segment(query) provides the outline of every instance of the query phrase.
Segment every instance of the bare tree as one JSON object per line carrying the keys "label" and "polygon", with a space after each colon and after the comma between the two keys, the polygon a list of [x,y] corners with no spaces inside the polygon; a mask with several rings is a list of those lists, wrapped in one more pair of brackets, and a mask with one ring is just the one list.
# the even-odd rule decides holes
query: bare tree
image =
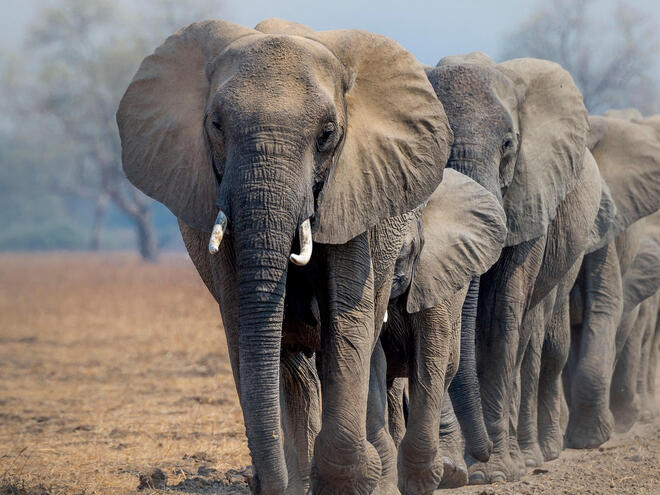
{"label": "bare tree", "polygon": [[657,75],[659,70],[656,61],[659,49],[657,26],[651,21],[652,17],[633,6],[632,2],[622,1],[617,3],[607,2],[612,8],[604,19],[603,13],[609,12],[601,7],[603,3],[592,0],[555,0],[544,3],[523,25],[504,40],[503,59],[525,56],[547,59],[559,63],[571,73],[582,92],[585,104],[590,111],[596,113],[612,108],[636,107],[646,114],[660,111]]}
{"label": "bare tree", "polygon": [[31,95],[27,104],[33,107],[27,114],[37,114],[32,124],[38,127],[49,126],[51,136],[71,142],[71,162],[64,167],[57,186],[63,193],[87,199],[94,209],[90,248],[98,249],[108,206],[112,203],[134,224],[140,255],[146,260],[155,260],[157,256],[157,240],[151,213],[152,200],[141,193],[126,180],[121,167],[121,149],[115,121],[115,112],[121,97],[143,57],[158,43],[183,25],[217,13],[218,3],[198,0],[153,0],[141,3],[141,12],[121,10],[120,3],[107,0],[60,0],[54,5],[44,6],[30,32],[28,48],[33,54],[28,63],[36,69],[37,76],[30,88]]}

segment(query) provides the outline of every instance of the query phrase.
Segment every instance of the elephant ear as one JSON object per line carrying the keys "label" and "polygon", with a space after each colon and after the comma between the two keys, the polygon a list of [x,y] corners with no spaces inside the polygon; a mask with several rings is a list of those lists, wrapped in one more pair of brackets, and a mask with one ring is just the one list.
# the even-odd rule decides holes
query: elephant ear
{"label": "elephant ear", "polygon": [[521,141],[513,179],[503,194],[504,209],[507,215],[508,235],[506,245],[511,246],[543,235],[554,218],[559,204],[576,185],[582,167],[588,129],[587,112],[580,93],[569,73],[556,64],[548,61],[527,58],[513,60],[498,64],[497,68],[514,81],[517,94],[518,108],[510,109],[513,115],[518,115],[518,123]]}
{"label": "elephant ear", "polygon": [[617,212],[615,203],[608,186],[604,179],[600,177],[601,187],[601,196],[598,213],[590,231],[585,252],[587,254],[600,249],[612,240],[614,236],[612,226]]}
{"label": "elephant ear", "polygon": [[590,117],[591,130],[589,141],[589,147],[597,162],[601,175],[608,184],[617,209],[610,237],[614,237],[638,220],[660,209],[660,136],[651,125],[646,125],[644,120],[632,122],[616,118],[599,117]]}
{"label": "elephant ear", "polygon": [[207,65],[234,40],[257,32],[228,22],[215,20],[195,23],[173,34],[149,56],[144,59],[121,101],[116,116],[121,140],[123,169],[128,179],[141,191],[164,204],[178,217],[191,227],[210,232],[215,218],[216,185],[203,130],[205,110],[210,87],[211,74],[207,74]]}
{"label": "elephant ear", "polygon": [[414,313],[438,305],[459,290],[467,286],[471,279],[486,272],[499,258],[506,236],[506,216],[495,196],[473,180],[457,171],[446,169],[443,181],[429,199],[422,216],[424,243],[414,268],[407,300],[407,312]]}
{"label": "elephant ear", "polygon": [[660,246],[652,239],[645,237],[641,242],[639,250],[632,263],[626,272],[623,282],[624,312],[629,312],[637,305],[657,292],[660,287]]}
{"label": "elephant ear", "polygon": [[339,30],[311,33],[306,36],[326,46],[342,63],[350,76],[346,89],[347,121],[343,146],[318,197],[313,231],[315,242],[335,244],[344,243],[375,225],[383,219],[408,212],[424,202],[440,183],[453,139],[452,133],[443,108],[425,74],[424,67],[408,52],[395,42],[385,37],[357,30]]}
{"label": "elephant ear", "polygon": [[607,117],[617,118],[629,121],[640,120],[644,118],[640,111],[634,108],[629,108],[627,109],[613,109],[606,111],[603,115]]}

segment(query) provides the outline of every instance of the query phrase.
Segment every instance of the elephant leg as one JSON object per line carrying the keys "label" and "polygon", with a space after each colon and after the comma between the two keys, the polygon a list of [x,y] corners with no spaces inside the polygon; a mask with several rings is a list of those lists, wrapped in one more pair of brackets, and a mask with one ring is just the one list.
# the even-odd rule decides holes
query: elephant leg
{"label": "elephant leg", "polygon": [[442,414],[440,423],[439,450],[442,456],[443,468],[443,477],[439,488],[456,488],[468,484],[468,475],[467,466],[464,459],[465,442],[462,435],[460,426],[456,417],[451,401],[447,395],[443,401]]}
{"label": "elephant leg", "polygon": [[406,431],[406,421],[408,404],[407,403],[408,399],[405,390],[406,379],[402,378],[395,378],[388,383],[387,397],[388,419],[389,430],[395,446],[397,450]]}
{"label": "elephant leg", "polygon": [[[660,350],[660,313],[656,317],[656,324],[653,337],[652,335],[652,346],[649,359],[648,375],[647,382],[649,400],[652,416],[657,415],[658,409],[657,411],[656,386],[656,376],[658,357]],[[659,296],[655,309],[657,312],[660,305],[660,298]]]}
{"label": "elephant leg", "polygon": [[636,385],[641,349],[642,332],[636,323],[639,306],[622,317],[621,327],[628,336],[618,357],[614,373],[612,378],[610,398],[610,407],[615,419],[615,431],[622,433],[627,432],[638,419],[641,407]]}
{"label": "elephant leg", "polygon": [[448,303],[443,304],[408,316],[414,350],[409,368],[409,385],[410,393],[409,416],[406,432],[399,447],[398,458],[399,488],[404,495],[420,495],[430,493],[439,486],[442,479],[443,465],[438,448],[438,434],[442,409],[442,403],[445,390],[445,376],[453,346],[459,342],[459,324],[453,326]]}
{"label": "elephant leg", "polygon": [[375,343],[374,326],[374,283],[369,244],[367,235],[362,234],[343,245],[324,245],[322,254],[327,270],[327,291],[320,294],[322,360],[322,426],[315,442],[311,481],[312,493],[320,495],[365,495],[374,492],[381,476],[381,462],[378,452],[367,439],[366,418],[371,357]]}
{"label": "elephant leg", "polygon": [[523,461],[526,467],[538,467],[543,461],[543,456],[538,441],[538,413],[539,391],[539,378],[541,371],[541,351],[543,343],[544,325],[543,319],[544,313],[542,303],[538,305],[527,313],[524,325],[529,325],[533,328],[529,344],[525,352],[521,368],[521,393],[520,412],[518,420],[518,433],[517,437]]}
{"label": "elephant leg", "polygon": [[382,495],[400,495],[397,486],[397,466],[396,462],[397,452],[394,442],[389,432],[387,410],[387,402],[388,392],[386,382],[387,364],[384,352],[380,340],[376,344],[371,360],[371,369],[369,381],[369,395],[367,409],[367,439],[376,449],[380,457],[382,468],[381,477],[375,492]]}
{"label": "elephant leg", "polygon": [[642,354],[638,378],[637,389],[640,397],[642,410],[640,420],[646,423],[650,422],[654,418],[653,404],[650,393],[649,385],[651,358],[653,351],[653,346],[657,313],[657,301],[658,293],[643,302],[640,307],[640,313],[638,319],[643,327]]}
{"label": "elephant leg", "polygon": [[510,457],[510,426],[511,402],[514,398],[513,387],[519,349],[521,326],[542,261],[545,244],[545,236],[513,246],[505,248],[500,259],[491,270],[481,278],[477,328],[478,348],[478,366],[484,416],[490,438],[493,443],[493,449],[488,462],[479,462],[468,456],[470,484],[482,484],[516,479],[519,469]]}
{"label": "elephant leg", "polygon": [[622,309],[622,294],[621,275],[615,246],[613,242],[585,256],[583,263],[583,274],[580,285],[583,303],[582,324],[574,326],[572,338],[570,379],[569,420],[565,437],[567,446],[571,448],[596,448],[610,438],[614,422],[609,406],[610,384],[615,361],[616,332]]}
{"label": "elephant leg", "polygon": [[320,386],[313,357],[308,359],[304,354],[283,352],[281,360],[281,393],[280,398],[284,436],[284,442],[289,481],[285,494],[290,495],[307,495],[309,488],[309,482],[313,452],[314,441],[321,427]]}
{"label": "elephant leg", "polygon": [[538,413],[538,432],[539,444],[545,461],[556,459],[563,448],[562,404],[564,400],[561,374],[568,358],[570,333],[569,308],[568,298],[564,297],[557,306],[547,327],[541,354],[541,364],[539,382]]}

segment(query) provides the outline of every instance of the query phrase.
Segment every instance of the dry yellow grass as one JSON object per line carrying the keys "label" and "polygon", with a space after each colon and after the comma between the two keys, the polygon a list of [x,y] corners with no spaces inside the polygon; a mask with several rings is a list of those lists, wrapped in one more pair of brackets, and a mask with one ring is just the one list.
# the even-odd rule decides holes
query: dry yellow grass
{"label": "dry yellow grass", "polygon": [[[161,489],[148,490],[148,484],[158,485],[159,476],[142,477],[148,493],[248,494],[243,477],[225,474],[231,469],[241,469],[249,463],[241,412],[236,395],[218,308],[185,255],[163,256],[158,264],[143,264],[134,255],[81,254],[14,255],[2,254],[0,258],[0,495],[75,495],[139,493],[140,476],[159,470]],[[594,451],[565,451],[560,458],[528,474],[520,482],[458,489],[457,493],[476,495],[583,493],[657,494],[660,483],[660,417],[653,425],[637,425],[630,435],[617,437]]]}
{"label": "dry yellow grass", "polygon": [[0,482],[6,490],[43,486],[51,493],[82,494],[118,494],[135,492],[139,475],[159,467],[167,476],[168,483],[190,493],[222,490],[225,470],[249,464],[249,456],[218,308],[186,256],[163,256],[158,264],[145,264],[129,254],[97,254],[9,255],[0,255]]}

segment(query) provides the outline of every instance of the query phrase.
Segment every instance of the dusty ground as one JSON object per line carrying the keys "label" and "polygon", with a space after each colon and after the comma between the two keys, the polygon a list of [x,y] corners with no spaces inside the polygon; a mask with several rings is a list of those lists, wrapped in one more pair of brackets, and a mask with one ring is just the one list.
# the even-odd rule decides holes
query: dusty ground
{"label": "dusty ground", "polygon": [[[242,423],[217,307],[185,256],[166,256],[157,264],[146,266],[130,255],[0,255],[0,495],[47,494],[207,493],[248,494],[242,470],[249,462]],[[520,482],[484,487],[467,487],[456,492],[473,494],[602,493],[660,494],[660,424],[638,427],[631,435],[613,440],[597,451],[569,451]]]}

